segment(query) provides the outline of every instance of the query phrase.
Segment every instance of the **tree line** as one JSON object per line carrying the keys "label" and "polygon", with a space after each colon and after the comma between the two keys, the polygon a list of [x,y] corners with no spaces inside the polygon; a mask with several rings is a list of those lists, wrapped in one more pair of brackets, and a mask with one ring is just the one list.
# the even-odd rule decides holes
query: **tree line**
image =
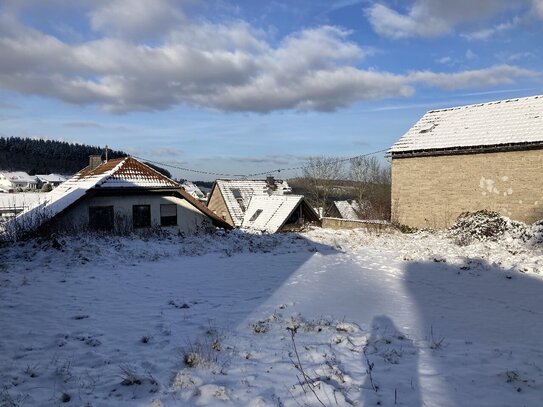
{"label": "tree line", "polygon": [[[0,170],[13,171],[25,171],[31,175],[40,174],[58,173],[69,175],[75,173],[89,164],[89,155],[98,155],[106,153],[103,147],[78,144],[61,141],[34,139],[15,137],[6,138],[0,137]],[[112,159],[127,156],[126,152],[108,149],[108,158]]]}

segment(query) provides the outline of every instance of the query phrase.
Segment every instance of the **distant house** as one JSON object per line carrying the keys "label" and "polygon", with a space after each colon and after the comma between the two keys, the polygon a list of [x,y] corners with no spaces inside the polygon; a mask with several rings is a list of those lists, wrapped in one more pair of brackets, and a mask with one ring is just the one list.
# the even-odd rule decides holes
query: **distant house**
{"label": "distant house", "polygon": [[276,181],[271,176],[266,180],[217,180],[212,189],[208,202],[208,207],[229,224],[235,227],[272,233],[298,227],[309,222],[318,222],[319,218],[302,195],[293,195],[286,181]]}
{"label": "distant house", "polygon": [[16,172],[12,172],[2,171],[0,174],[0,188],[7,191],[14,191],[19,189],[24,190],[35,190],[38,184],[38,180],[36,176],[32,176],[24,172],[20,171]]}
{"label": "distant house", "polygon": [[116,159],[102,162],[99,157],[93,156],[88,166],[50,192],[46,202],[33,206],[5,224],[7,229],[22,229],[23,233],[54,221],[54,226],[63,229],[88,230],[100,230],[116,232],[144,231],[153,228],[161,228],[180,233],[192,233],[215,226],[229,228],[231,227],[201,203],[188,194],[173,181],[146,165],[131,157]]}
{"label": "distant house", "polygon": [[461,212],[485,209],[495,211],[515,220],[531,223],[543,218],[543,95],[514,99],[429,111],[404,135],[389,150],[392,160],[392,217],[400,223],[414,227],[425,227],[442,228],[451,225]]}
{"label": "distant house", "polygon": [[206,202],[207,198],[205,194],[201,191],[199,187],[192,182],[190,181],[184,181],[181,185],[182,188],[193,197],[197,199],[202,202]]}
{"label": "distant house", "polygon": [[350,220],[359,220],[360,207],[357,201],[353,200],[346,200],[342,201],[334,201],[332,205],[328,211],[327,216],[330,217],[345,219]]}
{"label": "distant house", "polygon": [[52,187],[56,187],[58,186],[63,182],[67,180],[67,178],[61,175],[57,174],[47,174],[49,175],[41,174],[37,174],[36,176],[38,180],[38,187],[40,187],[47,183],[51,185]]}

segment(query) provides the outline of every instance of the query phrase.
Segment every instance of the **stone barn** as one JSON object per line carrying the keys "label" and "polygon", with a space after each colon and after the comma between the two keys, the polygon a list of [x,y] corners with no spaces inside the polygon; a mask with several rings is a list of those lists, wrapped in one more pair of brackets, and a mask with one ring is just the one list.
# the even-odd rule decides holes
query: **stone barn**
{"label": "stone barn", "polygon": [[543,95],[506,100],[429,111],[388,150],[392,160],[392,217],[395,222],[417,228],[444,228],[450,226],[461,213],[485,209],[497,212],[512,219],[528,223],[543,219]]}

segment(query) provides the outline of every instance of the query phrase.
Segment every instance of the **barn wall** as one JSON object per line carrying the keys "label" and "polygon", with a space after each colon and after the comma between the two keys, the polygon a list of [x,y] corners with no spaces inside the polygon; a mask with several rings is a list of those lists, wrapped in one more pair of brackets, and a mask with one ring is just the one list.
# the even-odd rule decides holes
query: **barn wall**
{"label": "barn wall", "polygon": [[[89,206],[114,206],[115,224],[117,231],[123,231],[131,229],[132,221],[132,205],[151,205],[151,223],[152,227],[160,227],[167,230],[189,234],[194,233],[200,230],[211,227],[211,223],[209,218],[185,200],[177,197],[169,196],[137,195],[125,195],[123,196],[99,196],[84,200],[68,210],[58,219],[58,224],[67,228],[67,229],[84,230],[88,227],[89,219]],[[177,204],[177,226],[160,226],[160,204]]]}
{"label": "barn wall", "polygon": [[392,158],[392,219],[402,224],[419,228],[442,228],[450,226],[461,212],[485,209],[496,211],[515,220],[532,223],[543,218],[543,149],[535,150],[439,156],[403,158]]}

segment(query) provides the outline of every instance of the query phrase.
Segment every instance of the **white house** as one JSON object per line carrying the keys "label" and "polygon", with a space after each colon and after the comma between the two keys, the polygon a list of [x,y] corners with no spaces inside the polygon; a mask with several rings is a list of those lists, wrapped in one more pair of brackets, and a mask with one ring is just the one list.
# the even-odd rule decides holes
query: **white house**
{"label": "white house", "polygon": [[71,178],[47,194],[48,200],[30,208],[5,224],[6,231],[25,233],[46,225],[62,230],[100,230],[116,232],[134,232],[160,228],[180,233],[192,233],[215,226],[226,228],[231,227],[201,203],[188,194],[173,181],[146,165],[131,157],[116,159],[104,162],[91,156],[90,164]]}
{"label": "white house", "polygon": [[52,187],[56,187],[68,179],[64,176],[59,174],[47,174],[49,175],[41,174],[37,174],[36,176],[38,180],[40,185],[46,184],[47,183],[51,185]]}
{"label": "white house", "polygon": [[36,176],[32,176],[24,172],[20,171],[16,172],[12,172],[2,171],[0,174],[0,188],[8,191],[20,189],[25,190],[33,190],[37,188],[38,180]]}

